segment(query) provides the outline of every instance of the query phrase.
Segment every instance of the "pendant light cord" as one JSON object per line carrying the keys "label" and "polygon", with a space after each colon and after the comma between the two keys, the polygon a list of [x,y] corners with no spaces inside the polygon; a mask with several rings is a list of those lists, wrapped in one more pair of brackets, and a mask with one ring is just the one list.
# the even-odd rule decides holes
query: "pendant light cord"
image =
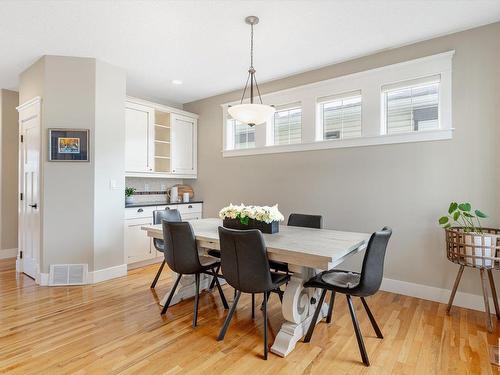
{"label": "pendant light cord", "polygon": [[[254,26],[255,25],[251,24],[251,36],[250,40],[251,44],[250,53],[251,51],[250,58],[250,65],[249,72],[242,96],[240,102],[242,105],[248,85],[248,83],[252,76],[252,80],[251,84],[253,87],[253,81],[255,81],[255,87],[256,87],[259,98],[261,104],[263,104],[259,87],[258,86],[255,76],[255,70],[253,66],[254,44]],[[253,102],[253,96],[250,101]]]}

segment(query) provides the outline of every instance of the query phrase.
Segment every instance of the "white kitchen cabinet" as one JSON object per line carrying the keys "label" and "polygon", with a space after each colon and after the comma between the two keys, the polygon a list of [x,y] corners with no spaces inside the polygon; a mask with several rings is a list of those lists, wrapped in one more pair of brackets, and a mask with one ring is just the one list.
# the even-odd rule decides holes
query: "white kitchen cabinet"
{"label": "white kitchen cabinet", "polygon": [[125,151],[125,168],[126,176],[133,177],[187,178],[196,178],[197,168],[197,115],[177,109],[129,97],[125,107],[126,144]]}
{"label": "white kitchen cabinet", "polygon": [[154,262],[162,260],[164,255],[160,252],[156,251],[151,238],[147,236],[145,231],[140,228],[143,226],[152,224],[153,213],[155,210],[174,209],[179,210],[182,220],[202,219],[202,203],[182,203],[180,204],[134,207],[125,208],[124,224],[125,226],[125,236],[124,240],[125,248],[125,253],[127,264],[130,264],[147,261]]}
{"label": "white kitchen cabinet", "polygon": [[196,176],[197,160],[196,156],[197,136],[197,120],[189,117],[175,114],[171,114],[171,129],[172,133],[171,137],[172,155],[171,153],[172,163],[172,174],[179,175],[191,175]]}
{"label": "white kitchen cabinet", "polygon": [[125,108],[125,170],[128,172],[145,173],[153,171],[153,165],[151,141],[154,122],[154,110],[149,107],[133,103],[127,102]]}

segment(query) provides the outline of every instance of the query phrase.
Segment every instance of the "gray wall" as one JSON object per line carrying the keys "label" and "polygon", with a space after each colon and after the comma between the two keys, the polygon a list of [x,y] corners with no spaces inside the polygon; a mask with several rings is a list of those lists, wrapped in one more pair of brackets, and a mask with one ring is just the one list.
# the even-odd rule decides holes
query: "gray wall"
{"label": "gray wall", "polygon": [[[36,96],[42,96],[42,145],[41,198],[42,224],[41,272],[48,272],[49,264],[64,263],[88,263],[90,271],[124,264],[123,247],[124,122],[125,75],[122,70],[94,59],[58,56],[44,56],[20,76],[20,96],[22,103]],[[48,128],[90,129],[90,162],[48,162]],[[110,187],[110,180],[115,180],[118,188],[113,191]]]}
{"label": "gray wall", "polygon": [[[96,65],[95,110],[94,155],[95,172],[94,184],[94,269],[101,269],[126,263],[124,256],[124,236],[123,227],[125,179],[124,175],[125,151],[125,113],[124,109],[126,85],[126,78],[125,71],[97,60]],[[115,180],[117,190],[110,189],[110,180]]]}
{"label": "gray wall", "polygon": [[[500,22],[487,26],[383,52],[282,79],[262,85],[261,92],[270,92],[456,49],[453,64],[453,125],[456,129],[452,140],[443,141],[362,147],[226,158],[222,158],[222,112],[220,104],[239,99],[241,92],[234,92],[186,104],[183,109],[199,114],[198,158],[199,162],[198,180],[193,184],[197,195],[204,199],[204,216],[215,216],[220,208],[230,203],[277,204],[286,217],[290,212],[319,213],[323,215],[325,228],[370,232],[389,224],[394,230],[386,262],[385,277],[410,282],[451,289],[458,267],[448,262],[445,256],[443,231],[437,226],[437,218],[445,212],[451,200],[470,201],[490,215],[489,225],[500,226],[500,150],[498,143],[500,136],[499,110],[500,104]],[[477,272],[466,270],[460,290],[480,294],[480,284]],[[359,263],[359,257],[348,263]]]}
{"label": "gray wall", "polygon": [[17,92],[3,89],[0,92],[0,174],[1,178],[0,197],[0,250],[17,248],[18,228],[17,214],[18,210],[18,146],[19,142],[18,119],[18,114],[16,108],[19,104],[19,96]]}

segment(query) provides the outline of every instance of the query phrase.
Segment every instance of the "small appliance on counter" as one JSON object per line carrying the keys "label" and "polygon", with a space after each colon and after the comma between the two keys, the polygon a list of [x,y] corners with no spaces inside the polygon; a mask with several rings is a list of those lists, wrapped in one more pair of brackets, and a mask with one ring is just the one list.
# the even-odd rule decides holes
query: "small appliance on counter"
{"label": "small appliance on counter", "polygon": [[175,203],[179,202],[179,197],[178,186],[172,186],[167,193],[169,200],[170,203]]}

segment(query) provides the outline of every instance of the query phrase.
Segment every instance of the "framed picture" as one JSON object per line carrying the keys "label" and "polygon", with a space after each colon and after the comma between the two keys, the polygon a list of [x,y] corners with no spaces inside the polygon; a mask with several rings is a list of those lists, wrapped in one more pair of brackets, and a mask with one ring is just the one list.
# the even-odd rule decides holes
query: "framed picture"
{"label": "framed picture", "polygon": [[89,129],[53,129],[49,129],[49,161],[83,161],[85,162],[89,161]]}

